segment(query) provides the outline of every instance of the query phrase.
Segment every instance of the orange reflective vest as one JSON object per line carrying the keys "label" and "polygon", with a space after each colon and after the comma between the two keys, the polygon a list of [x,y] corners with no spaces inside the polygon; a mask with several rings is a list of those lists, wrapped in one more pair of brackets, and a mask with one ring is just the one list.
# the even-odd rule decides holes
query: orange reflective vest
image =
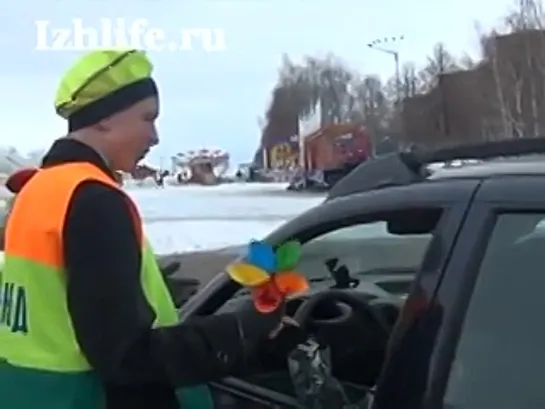
{"label": "orange reflective vest", "polygon": [[[0,277],[0,396],[7,409],[105,409],[105,397],[102,385],[79,347],[67,306],[66,277],[63,255],[63,229],[69,204],[75,190],[83,181],[94,180],[119,190],[117,183],[96,166],[88,163],[71,163],[40,170],[28,181],[17,197],[7,224],[4,267]],[[144,240],[139,212],[131,199],[127,195],[127,202],[134,219],[134,227],[142,246],[141,284],[149,303],[156,313],[156,326],[168,326],[178,322],[178,314],[151,249]],[[208,405],[206,401],[198,406],[205,409]]]}

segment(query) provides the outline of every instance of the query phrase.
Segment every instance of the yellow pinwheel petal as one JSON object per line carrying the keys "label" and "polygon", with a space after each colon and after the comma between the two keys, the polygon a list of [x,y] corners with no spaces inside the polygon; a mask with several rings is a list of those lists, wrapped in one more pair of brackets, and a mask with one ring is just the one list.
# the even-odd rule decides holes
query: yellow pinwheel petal
{"label": "yellow pinwheel petal", "polygon": [[246,287],[254,287],[259,286],[265,283],[270,280],[269,274],[263,270],[253,265],[248,264],[243,262],[238,262],[230,265],[226,268],[226,272],[232,280]]}

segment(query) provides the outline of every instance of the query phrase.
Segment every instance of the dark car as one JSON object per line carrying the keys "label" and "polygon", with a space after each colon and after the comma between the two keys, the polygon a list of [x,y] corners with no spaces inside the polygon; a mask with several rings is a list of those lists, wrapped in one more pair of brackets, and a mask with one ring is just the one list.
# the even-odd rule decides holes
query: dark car
{"label": "dark car", "polygon": [[[354,403],[366,397],[370,406],[379,409],[439,408],[472,409],[545,408],[545,399],[542,384],[545,373],[545,327],[542,323],[545,304],[545,164],[543,157],[526,155],[545,152],[545,138],[491,143],[432,152],[410,152],[395,154],[363,164],[332,190],[327,200],[276,230],[265,239],[275,246],[294,238],[303,242],[302,260],[298,270],[306,275],[311,283],[311,291],[288,301],[287,312],[293,314],[311,299],[321,298],[307,318],[309,326],[331,347],[333,373]],[[270,365],[257,376],[227,379],[212,385],[218,408],[306,408],[297,399],[284,357],[273,354]],[[210,315],[240,308],[241,303],[248,302],[247,293],[222,273],[183,306],[183,319],[197,315]],[[484,160],[476,164],[429,172],[427,163],[457,159]]]}

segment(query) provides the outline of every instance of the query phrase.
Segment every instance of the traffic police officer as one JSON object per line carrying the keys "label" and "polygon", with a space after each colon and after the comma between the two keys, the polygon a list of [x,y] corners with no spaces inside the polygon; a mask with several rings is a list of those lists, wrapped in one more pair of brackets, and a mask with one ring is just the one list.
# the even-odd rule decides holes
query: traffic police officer
{"label": "traffic police officer", "polygon": [[130,172],[157,141],[155,121],[159,114],[158,89],[152,77],[152,65],[144,53],[136,50],[119,51],[101,50],[84,55],[65,75],[59,87],[55,104],[57,113],[68,121],[69,135],[56,141],[45,156],[41,168],[28,180],[16,199],[6,227],[5,262],[0,285],[0,400],[6,409],[83,409],[148,408],[169,409],[181,407],[207,409],[211,404],[206,388],[192,389],[187,388],[230,375],[253,370],[249,363],[258,358],[260,347],[281,321],[281,312],[263,315],[250,306],[236,314],[196,318],[177,325],[178,318],[175,307],[142,231],[142,221],[133,200],[118,186],[114,171]]}

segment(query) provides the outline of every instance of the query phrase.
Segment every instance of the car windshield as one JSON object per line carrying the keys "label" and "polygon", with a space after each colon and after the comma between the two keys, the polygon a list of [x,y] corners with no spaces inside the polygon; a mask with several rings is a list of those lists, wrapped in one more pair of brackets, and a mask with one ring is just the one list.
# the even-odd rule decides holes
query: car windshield
{"label": "car windshield", "polygon": [[308,242],[303,245],[302,256],[297,270],[313,281],[331,277],[333,272],[344,266],[352,276],[360,276],[380,274],[399,274],[414,273],[419,267],[432,236],[431,234],[411,235],[396,235],[389,232],[385,221],[376,222],[356,225],[339,229],[320,236]]}
{"label": "car windshield", "polygon": [[[386,291],[401,295],[405,294],[408,284],[406,279],[399,280],[401,274],[411,281],[412,276],[419,268],[432,238],[432,234],[399,235],[390,233],[387,228],[387,223],[383,221],[370,222],[337,229],[317,237],[303,244],[301,254],[301,258],[296,271],[304,275],[309,280],[311,287],[325,285],[333,285],[340,273],[347,272],[350,277],[360,280],[385,280],[392,279],[391,283],[381,283],[381,287]],[[237,298],[248,293],[247,289],[240,289],[233,298]]]}

